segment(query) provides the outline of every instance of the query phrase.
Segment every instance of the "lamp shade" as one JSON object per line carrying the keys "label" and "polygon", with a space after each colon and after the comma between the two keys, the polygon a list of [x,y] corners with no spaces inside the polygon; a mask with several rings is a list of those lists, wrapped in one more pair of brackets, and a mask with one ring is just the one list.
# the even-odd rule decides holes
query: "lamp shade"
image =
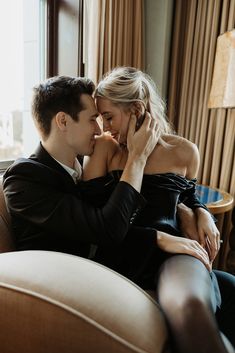
{"label": "lamp shade", "polygon": [[213,75],[212,84],[208,105],[209,108],[230,108],[235,107],[235,28],[233,30],[225,33],[219,36],[217,40],[216,54],[215,59]]}

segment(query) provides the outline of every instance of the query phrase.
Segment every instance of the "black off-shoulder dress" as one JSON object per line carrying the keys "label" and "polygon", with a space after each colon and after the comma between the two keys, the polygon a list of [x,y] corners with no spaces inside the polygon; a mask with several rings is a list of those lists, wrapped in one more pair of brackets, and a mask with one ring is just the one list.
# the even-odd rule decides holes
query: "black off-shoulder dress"
{"label": "black off-shoulder dress", "polygon": [[[130,226],[130,230],[123,243],[113,248],[97,249],[95,260],[100,262],[126,276],[144,289],[152,289],[156,288],[156,277],[161,264],[168,258],[172,256],[172,254],[167,253],[156,247],[146,251],[145,244],[135,243],[133,234],[140,228],[151,228],[163,231],[176,236],[182,236],[179,226],[179,222],[177,216],[177,207],[178,203],[183,202],[192,209],[199,207],[207,208],[198,199],[196,195],[196,179],[189,180],[181,175],[170,173],[163,173],[161,174],[144,174],[143,179],[141,193],[147,201],[145,208],[134,218],[133,222]],[[106,203],[120,178],[122,173],[120,170],[115,170],[102,177],[95,178],[88,181],[81,181],[81,187],[82,197],[90,203],[97,207],[101,207]],[[211,273],[212,282],[215,289],[215,294],[218,306],[220,302],[220,298],[218,285],[215,276]]]}

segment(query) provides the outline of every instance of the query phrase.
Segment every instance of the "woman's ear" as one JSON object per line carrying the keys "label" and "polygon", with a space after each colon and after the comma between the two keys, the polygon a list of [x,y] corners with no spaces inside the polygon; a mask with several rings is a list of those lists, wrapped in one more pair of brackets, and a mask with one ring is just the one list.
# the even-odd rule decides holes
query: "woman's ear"
{"label": "woman's ear", "polygon": [[56,124],[61,131],[65,131],[67,126],[67,119],[68,115],[66,113],[62,112],[58,112],[55,117],[55,120]]}
{"label": "woman's ear", "polygon": [[144,114],[145,110],[143,104],[142,104],[139,102],[134,102],[131,108],[131,112],[133,115],[134,113],[137,118],[138,118],[142,116]]}

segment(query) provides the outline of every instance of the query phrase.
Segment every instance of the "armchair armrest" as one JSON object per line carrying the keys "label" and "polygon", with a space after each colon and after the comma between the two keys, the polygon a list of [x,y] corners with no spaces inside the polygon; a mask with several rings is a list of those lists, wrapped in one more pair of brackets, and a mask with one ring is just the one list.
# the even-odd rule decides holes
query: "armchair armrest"
{"label": "armchair armrest", "polygon": [[155,301],[137,286],[115,272],[90,260],[65,254],[46,251],[23,251],[4,253],[0,254],[0,334],[1,348],[2,352],[47,353],[76,353],[106,352],[113,353],[145,352],[152,353],[165,352],[167,341],[167,332],[164,319]]}

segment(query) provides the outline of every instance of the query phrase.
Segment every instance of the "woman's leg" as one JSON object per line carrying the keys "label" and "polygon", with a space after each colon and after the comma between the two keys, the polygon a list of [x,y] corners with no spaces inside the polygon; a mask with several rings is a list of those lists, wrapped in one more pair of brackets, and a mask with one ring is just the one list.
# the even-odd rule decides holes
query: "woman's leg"
{"label": "woman's leg", "polygon": [[216,311],[216,316],[220,330],[222,331],[235,347],[235,276],[228,273],[222,271],[214,270],[219,286],[221,295],[222,301],[221,307]]}
{"label": "woman's leg", "polygon": [[193,257],[185,255],[176,255],[165,261],[160,270],[157,287],[157,294],[158,300],[166,317],[172,337],[173,343],[178,353],[224,353],[229,351],[225,347],[218,328],[214,313],[215,305],[215,297],[212,282],[209,274],[205,267],[200,261]]}

